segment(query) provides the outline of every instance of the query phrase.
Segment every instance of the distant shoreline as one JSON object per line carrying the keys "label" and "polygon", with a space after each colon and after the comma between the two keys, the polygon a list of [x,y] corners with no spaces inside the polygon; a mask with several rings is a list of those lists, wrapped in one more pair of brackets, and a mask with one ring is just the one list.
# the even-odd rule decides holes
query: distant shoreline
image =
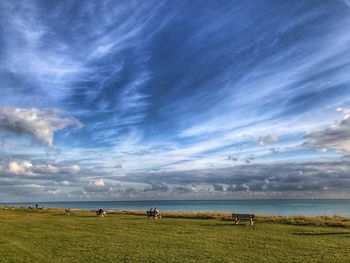
{"label": "distant shoreline", "polygon": [[106,203],[111,202],[183,202],[181,201],[186,202],[188,201],[193,202],[202,202],[209,201],[213,202],[220,201],[301,201],[305,200],[310,201],[324,201],[328,200],[341,201],[350,201],[350,198],[278,198],[274,199],[192,199],[168,199],[170,200],[165,199],[157,200],[158,199],[142,200],[100,200],[102,201],[97,200],[79,201],[80,200],[74,201],[26,201],[4,202],[0,202],[0,205],[7,204],[11,204],[38,203],[83,203],[102,202]]}
{"label": "distant shoreline", "polygon": [[291,216],[296,215],[313,216],[326,215],[331,216],[335,215],[346,216],[350,216],[350,199],[279,199],[257,200],[248,199],[250,200],[160,200],[128,201],[81,201],[59,202],[7,202],[0,203],[0,206],[28,207],[29,206],[35,207],[37,203],[39,207],[62,208],[66,208],[86,210],[94,210],[101,208],[108,210],[132,210],[145,211],[155,207],[162,211],[175,212],[204,212],[211,213],[216,212],[225,213],[246,213],[266,215],[276,215]]}

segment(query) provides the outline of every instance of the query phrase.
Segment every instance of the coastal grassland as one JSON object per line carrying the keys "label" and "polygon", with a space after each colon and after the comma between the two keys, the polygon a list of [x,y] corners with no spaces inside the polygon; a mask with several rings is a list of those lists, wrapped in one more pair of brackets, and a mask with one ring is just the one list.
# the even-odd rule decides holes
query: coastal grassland
{"label": "coastal grassland", "polygon": [[62,209],[49,209],[41,212],[16,209],[0,209],[0,262],[349,262],[350,246],[350,229],[346,227],[339,227],[284,224],[279,221],[259,222],[252,228],[248,224],[234,225],[231,221],[214,219],[202,220],[193,216],[189,218],[163,218],[158,220],[148,219],[143,215],[132,215],[121,212],[117,214],[110,214],[104,218],[98,218],[93,211],[73,211],[72,216],[65,216]]}
{"label": "coastal grassland", "polygon": [[[286,224],[301,225],[327,226],[334,227],[346,227],[350,228],[350,217],[345,217],[336,215],[332,216],[302,216],[298,215],[294,216],[262,215],[256,215],[256,217],[259,222],[282,223]],[[219,212],[162,212],[162,218],[175,218],[198,219],[215,219],[225,221],[231,221],[231,213]],[[120,210],[111,212],[112,214],[121,215],[139,215],[141,216],[145,214],[145,211],[136,210],[132,211],[128,210],[124,211]]]}

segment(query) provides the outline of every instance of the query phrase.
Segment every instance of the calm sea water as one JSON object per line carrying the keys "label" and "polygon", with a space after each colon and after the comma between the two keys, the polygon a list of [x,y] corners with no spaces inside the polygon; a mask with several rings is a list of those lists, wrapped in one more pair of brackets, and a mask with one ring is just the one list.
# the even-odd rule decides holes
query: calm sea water
{"label": "calm sea water", "polygon": [[[56,208],[88,209],[94,210],[100,208],[111,210],[147,210],[156,207],[161,211],[182,211],[187,212],[210,211],[220,211],[242,213],[281,215],[339,215],[350,216],[350,199],[344,200],[302,200],[297,200],[207,200],[165,201],[105,201],[83,202],[38,202],[39,206]],[[2,205],[21,206],[32,206],[36,203],[8,203]]]}

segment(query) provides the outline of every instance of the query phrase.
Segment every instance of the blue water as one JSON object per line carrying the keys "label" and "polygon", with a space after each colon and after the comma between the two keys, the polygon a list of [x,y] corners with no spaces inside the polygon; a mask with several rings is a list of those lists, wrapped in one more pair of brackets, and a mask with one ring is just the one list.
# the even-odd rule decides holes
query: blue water
{"label": "blue water", "polygon": [[[111,210],[147,210],[156,207],[162,211],[182,211],[187,212],[210,211],[218,211],[242,213],[267,214],[274,215],[339,215],[350,216],[350,200],[302,200],[297,200],[207,200],[165,201],[104,201],[82,202],[38,202],[38,206],[56,208],[88,209],[94,210],[100,208]],[[1,205],[18,206],[32,206],[36,203],[5,203]]]}

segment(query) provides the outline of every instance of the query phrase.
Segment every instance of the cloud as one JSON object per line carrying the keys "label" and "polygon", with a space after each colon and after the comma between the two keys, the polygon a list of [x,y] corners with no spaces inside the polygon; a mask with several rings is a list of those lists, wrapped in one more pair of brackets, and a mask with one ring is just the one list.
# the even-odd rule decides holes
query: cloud
{"label": "cloud", "polygon": [[236,185],[231,185],[226,188],[226,192],[232,192],[236,191]]}
{"label": "cloud", "polygon": [[90,180],[87,185],[83,188],[85,192],[90,193],[103,193],[107,194],[113,191],[113,188],[107,186],[104,180],[102,179],[97,179],[95,180]]}
{"label": "cloud", "polygon": [[175,187],[174,190],[175,192],[182,193],[191,193],[192,191],[192,189],[187,187],[181,186],[177,186],[179,187]]}
{"label": "cloud", "polygon": [[343,118],[340,122],[333,125],[323,130],[317,131],[310,133],[305,136],[305,141],[303,144],[304,146],[318,149],[319,151],[324,152],[330,149],[336,149],[340,153],[346,155],[350,153],[350,109],[345,109],[340,108],[336,109],[343,114]]}
{"label": "cloud", "polygon": [[23,186],[26,186],[24,187],[33,188],[42,188],[40,189],[45,188],[44,186],[36,184],[28,184]]}
{"label": "cloud", "polygon": [[54,133],[59,130],[63,129],[68,126],[73,126],[78,128],[82,128],[83,124],[77,120],[73,118],[66,118],[60,117],[57,110],[48,109],[46,110],[41,110],[33,108],[31,109],[16,108],[6,107],[0,107],[0,130],[12,132],[18,134],[30,134],[37,140],[50,146],[53,146]]}
{"label": "cloud", "polygon": [[55,166],[50,164],[45,164],[47,165],[36,165],[34,170],[36,173],[45,174],[55,174],[59,172],[60,170],[61,169]]}
{"label": "cloud", "polygon": [[[117,176],[96,170],[85,170],[80,174],[63,174],[68,165],[60,167],[60,163],[50,164],[61,169],[57,174],[39,174],[34,161],[31,165],[17,161],[17,166],[21,166],[25,173],[36,171],[36,176],[27,176],[19,177],[20,174],[9,174],[10,177],[0,177],[1,182],[0,191],[6,186],[14,191],[6,190],[3,195],[12,195],[17,192],[27,194],[22,188],[29,189],[36,189],[27,185],[40,185],[46,188],[37,188],[45,196],[49,190],[55,192],[55,196],[63,200],[68,196],[77,200],[87,198],[94,200],[107,200],[113,198],[133,199],[176,198],[224,198],[235,197],[239,198],[260,197],[270,197],[275,194],[284,198],[300,196],[307,196],[311,193],[326,194],[341,197],[350,186],[350,178],[348,174],[348,168],[350,164],[348,161],[334,162],[318,162],[296,163],[239,165],[228,168],[181,171],[149,173],[130,173],[124,176]],[[12,165],[15,171],[20,171],[18,167]],[[1,164],[0,173],[3,168],[8,166]],[[39,168],[43,169],[42,163]]]}
{"label": "cloud", "polygon": [[[73,164],[69,162],[55,162],[51,160],[19,160],[10,159],[6,160],[0,160],[0,177],[13,177],[13,175],[25,177],[30,176],[34,179],[41,180],[45,179],[50,180],[67,180],[66,176],[70,180],[74,180],[73,176],[80,176],[81,169],[78,164]],[[87,172],[89,170],[84,170]]]}
{"label": "cloud", "polygon": [[75,164],[72,165],[64,168],[65,172],[66,171],[69,173],[74,174],[79,173],[81,169],[79,165]]}
{"label": "cloud", "polygon": [[185,187],[189,185],[195,185],[197,189],[201,189],[214,188],[215,192],[232,192],[248,191],[257,192],[282,192],[319,191],[324,191],[324,186],[329,190],[337,191],[346,190],[350,185],[350,179],[348,172],[349,162],[344,161],[340,162],[315,162],[297,163],[263,164],[239,165],[229,168],[211,169],[207,169],[187,171],[180,171],[157,173],[133,173],[123,177],[116,177],[116,179],[121,181],[146,184],[150,184],[151,188],[148,190],[169,191],[176,191],[180,187]]}
{"label": "cloud", "polygon": [[[62,197],[66,198],[65,189],[83,190],[100,189],[100,197],[113,186],[110,180],[120,180],[124,183],[133,183],[134,194],[149,197],[152,193],[163,194],[186,192],[201,195],[209,189],[215,194],[240,192],[274,191],[315,189],[328,181],[319,175],[334,177],[304,164],[311,169],[301,174],[292,171],[298,164],[272,165],[268,163],[313,160],[333,160],[340,156],[330,151],[321,157],[313,151],[305,151],[301,145],[306,140],[312,148],[326,149],[332,147],[345,152],[344,140],[334,143],[334,139],[325,138],[325,132],[306,138],[310,131],[321,131],[336,115],[327,109],[349,104],[349,68],[350,42],[348,9],[340,1],[324,1],[319,4],[309,1],[300,1],[296,4],[277,1],[247,3],[242,0],[233,5],[227,1],[219,5],[213,2],[203,5],[194,0],[190,4],[153,1],[136,2],[100,1],[86,3],[65,1],[57,5],[47,5],[42,1],[0,1],[1,28],[0,84],[1,88],[0,105],[23,108],[0,108],[0,156],[8,155],[7,161],[0,161],[0,186],[7,180],[23,180],[16,190],[26,184],[56,184],[63,189]],[[55,154],[50,146],[47,155],[41,155],[42,145],[27,146],[28,135],[46,145],[60,145]],[[9,171],[9,161],[16,161],[23,176]],[[82,126],[79,120],[87,126],[78,133],[71,133],[69,128]],[[25,160],[33,165],[26,170],[20,169]],[[63,111],[41,110],[48,107],[57,107]],[[342,186],[324,185],[329,189],[337,189]],[[38,162],[45,158],[55,158],[49,162]],[[160,171],[164,173],[149,174],[145,171]],[[105,185],[95,185],[100,178]],[[327,163],[323,168],[335,170]],[[27,136],[12,136],[9,132]],[[245,163],[253,166],[236,166]],[[71,163],[61,163],[64,158]],[[241,138],[244,133],[252,136]],[[31,172],[36,176],[24,176]],[[317,183],[311,183],[313,175]]]}
{"label": "cloud", "polygon": [[146,192],[150,192],[148,191],[155,192],[167,192],[169,190],[168,186],[164,184],[159,182],[160,183],[152,183],[150,188],[147,188],[143,190]]}
{"label": "cloud", "polygon": [[223,191],[224,189],[224,187],[222,185],[218,184],[213,184],[213,187],[215,191]]}
{"label": "cloud", "polygon": [[71,184],[69,181],[65,180],[63,182],[62,180],[62,185],[63,185],[67,186]]}
{"label": "cloud", "polygon": [[258,142],[260,146],[264,146],[270,143],[277,142],[279,139],[279,137],[275,135],[271,134],[263,136],[262,136],[258,138],[257,142]]}
{"label": "cloud", "polygon": [[123,168],[122,167],[122,164],[120,163],[118,163],[114,165],[114,168],[119,169]]}
{"label": "cloud", "polygon": [[32,166],[33,166],[30,162],[26,161],[20,162],[12,161],[8,163],[7,171],[12,174],[19,175],[21,175],[30,176],[35,174],[32,171]]}
{"label": "cloud", "polygon": [[104,180],[103,179],[99,179],[92,182],[92,184],[96,186],[105,186]]}

